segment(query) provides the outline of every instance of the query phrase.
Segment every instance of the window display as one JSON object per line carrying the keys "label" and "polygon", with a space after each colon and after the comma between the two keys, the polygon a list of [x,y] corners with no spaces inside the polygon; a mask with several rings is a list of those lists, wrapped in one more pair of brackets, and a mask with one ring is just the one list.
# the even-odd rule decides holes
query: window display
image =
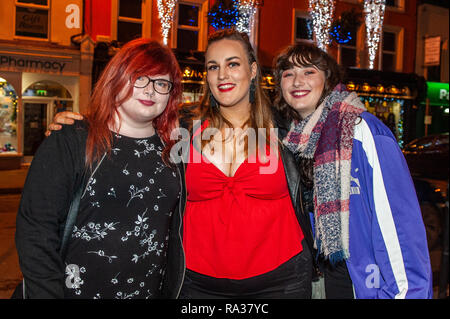
{"label": "window display", "polygon": [[0,153],[17,153],[17,96],[15,91],[13,87],[4,79],[0,77]]}

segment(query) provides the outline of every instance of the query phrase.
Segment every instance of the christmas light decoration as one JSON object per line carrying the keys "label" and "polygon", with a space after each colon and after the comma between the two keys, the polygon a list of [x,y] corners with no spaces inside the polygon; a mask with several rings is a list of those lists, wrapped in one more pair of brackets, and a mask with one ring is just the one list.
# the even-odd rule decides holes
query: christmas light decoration
{"label": "christmas light decoration", "polygon": [[343,31],[341,25],[335,25],[330,32],[330,35],[334,38],[337,43],[341,44],[345,44],[351,41],[352,40],[351,33],[352,32],[347,31]]}
{"label": "christmas light decoration", "polygon": [[161,25],[163,38],[163,42],[166,46],[167,45],[167,41],[173,18],[176,4],[177,0],[158,0],[157,3],[158,10],[159,14],[159,17],[161,21]]}
{"label": "christmas light decoration", "polygon": [[355,41],[355,37],[359,28],[361,24],[361,19],[362,13],[358,12],[353,8],[349,11],[342,12],[340,17],[334,20],[331,26],[330,36],[336,43],[341,44],[346,44],[352,42],[356,45]]}
{"label": "christmas light decoration", "polygon": [[257,0],[240,0],[238,5],[239,13],[239,17],[236,26],[237,31],[241,32],[245,32],[249,35],[253,27],[254,20],[254,16],[257,10],[257,6],[260,2]]}
{"label": "christmas light decoration", "polygon": [[208,17],[210,25],[216,30],[220,29],[231,28],[237,24],[239,17],[240,12],[238,8],[239,4],[237,0],[233,0],[233,1],[226,3],[222,1],[216,1],[215,3],[208,13]]}
{"label": "christmas light decoration", "polygon": [[364,0],[364,8],[365,18],[367,37],[367,42],[369,54],[369,68],[372,69],[374,68],[374,63],[376,56],[377,49],[380,41],[385,10],[385,0]]}
{"label": "christmas light decoration", "polygon": [[311,17],[313,21],[314,32],[317,44],[322,50],[326,51],[329,43],[329,30],[332,22],[335,4],[334,5],[334,0],[309,0],[309,12]]}

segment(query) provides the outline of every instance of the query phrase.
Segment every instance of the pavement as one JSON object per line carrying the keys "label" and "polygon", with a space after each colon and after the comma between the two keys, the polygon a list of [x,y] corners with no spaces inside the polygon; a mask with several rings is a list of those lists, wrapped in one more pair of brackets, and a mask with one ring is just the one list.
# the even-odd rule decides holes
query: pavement
{"label": "pavement", "polygon": [[[19,265],[17,253],[14,240],[15,232],[15,221],[21,195],[21,187],[24,183],[10,180],[14,176],[24,181],[28,167],[25,167],[20,170],[6,172],[0,170],[0,299],[9,299],[18,283],[22,280],[22,276]],[[438,280],[442,252],[440,248],[436,248],[430,252],[431,263],[434,281],[434,298],[437,298]],[[442,189],[441,191],[445,192],[448,184],[447,181],[432,180],[435,185],[439,185]]]}
{"label": "pavement", "polygon": [[14,240],[15,230],[15,223],[16,215],[21,195],[16,193],[17,194],[0,194],[0,299],[4,299],[9,298],[17,285],[22,279],[22,275],[19,266],[18,258]]}

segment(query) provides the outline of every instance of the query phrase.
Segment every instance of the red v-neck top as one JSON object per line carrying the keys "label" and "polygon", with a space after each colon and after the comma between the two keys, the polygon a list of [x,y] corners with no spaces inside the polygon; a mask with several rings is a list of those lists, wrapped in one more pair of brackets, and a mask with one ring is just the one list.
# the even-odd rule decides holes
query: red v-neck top
{"label": "red v-neck top", "polygon": [[[260,167],[270,165],[256,160],[247,160],[241,164],[232,178],[227,176],[205,157],[201,155],[191,143],[190,155],[191,159],[186,169],[187,202],[183,223],[183,243],[185,251],[187,268],[198,273],[218,278],[241,279],[252,277],[271,271],[303,250],[301,243],[304,236],[296,218],[290,197],[283,165],[281,158],[274,154],[270,160],[278,164],[274,174],[260,174]],[[193,156],[201,159],[200,163],[192,161]]]}

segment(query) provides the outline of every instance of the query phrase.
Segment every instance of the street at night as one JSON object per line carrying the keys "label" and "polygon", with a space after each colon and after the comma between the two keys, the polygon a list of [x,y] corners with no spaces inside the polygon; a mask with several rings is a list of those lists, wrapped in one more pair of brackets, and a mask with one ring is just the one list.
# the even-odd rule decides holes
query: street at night
{"label": "street at night", "polygon": [[[215,309],[189,303],[195,299],[289,300],[335,299],[449,299],[449,0],[2,0],[0,15],[0,299],[172,299],[184,307],[170,309],[183,315],[213,314]],[[271,312],[266,304],[248,304],[259,314]],[[225,314],[250,310],[226,305]]]}

